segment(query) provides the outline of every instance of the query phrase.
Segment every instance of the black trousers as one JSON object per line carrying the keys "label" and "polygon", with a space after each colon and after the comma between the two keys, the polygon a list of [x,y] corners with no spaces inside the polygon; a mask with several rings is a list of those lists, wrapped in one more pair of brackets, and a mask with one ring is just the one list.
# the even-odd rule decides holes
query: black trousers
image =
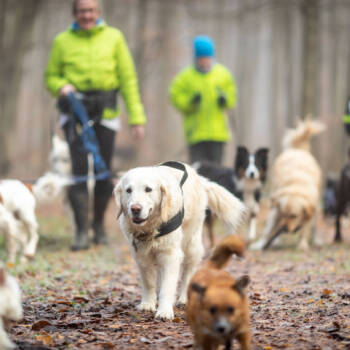
{"label": "black trousers", "polygon": [[195,144],[189,145],[189,152],[190,160],[191,164],[198,161],[207,161],[214,162],[221,165],[222,161],[225,142],[208,141],[204,141]]}
{"label": "black trousers", "polygon": [[[98,123],[93,125],[99,145],[101,155],[110,171],[116,132]],[[82,151],[82,144],[80,138],[76,137],[73,142],[69,142],[70,153],[72,165],[72,174],[79,176],[88,174],[88,163],[87,154]],[[96,181],[94,192],[95,196],[111,196],[113,189],[113,183],[111,179],[109,179]],[[87,192],[87,182],[76,184],[71,186],[70,191],[79,191]],[[67,141],[68,139],[68,125],[64,125],[64,130]]]}

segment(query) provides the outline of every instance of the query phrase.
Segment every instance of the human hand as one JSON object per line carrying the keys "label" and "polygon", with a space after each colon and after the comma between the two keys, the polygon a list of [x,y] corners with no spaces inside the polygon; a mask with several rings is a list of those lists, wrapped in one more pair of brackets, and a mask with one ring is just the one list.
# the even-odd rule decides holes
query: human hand
{"label": "human hand", "polygon": [[133,138],[137,141],[139,141],[143,139],[144,138],[145,130],[144,125],[132,125],[132,132]]}
{"label": "human hand", "polygon": [[66,96],[71,92],[76,92],[76,88],[71,84],[67,84],[63,86],[59,91],[59,95],[62,96]]}
{"label": "human hand", "polygon": [[220,94],[217,100],[218,106],[222,108],[226,107],[227,103],[227,99],[226,99],[225,95],[221,94],[221,96]]}
{"label": "human hand", "polygon": [[201,94],[199,93],[195,93],[191,100],[192,105],[196,107],[198,107],[201,102]]}

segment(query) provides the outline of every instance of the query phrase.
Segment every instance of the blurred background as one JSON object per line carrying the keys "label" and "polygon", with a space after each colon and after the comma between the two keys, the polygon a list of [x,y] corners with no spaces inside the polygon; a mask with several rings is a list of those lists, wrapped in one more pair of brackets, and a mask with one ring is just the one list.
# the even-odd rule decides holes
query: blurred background
{"label": "blurred background", "polygon": [[[114,163],[114,169],[125,169],[137,165],[151,164],[170,159],[187,161],[181,117],[169,103],[168,86],[177,72],[192,62],[191,42],[194,35],[203,34],[211,36],[216,42],[217,60],[227,66],[234,75],[238,90],[238,107],[229,114],[234,138],[226,149],[225,164],[232,165],[236,144],[243,144],[252,150],[260,146],[270,146],[272,159],[279,153],[282,136],[287,127],[293,127],[297,118],[310,114],[323,120],[328,126],[328,130],[314,141],[314,151],[325,173],[337,172],[345,161],[349,142],[343,128],[342,117],[347,99],[350,94],[350,0],[101,0],[102,14],[107,23],[122,30],[132,52],[138,74],[142,98],[148,119],[145,139],[140,148],[133,142],[123,112],[123,128],[117,138]],[[55,101],[45,89],[43,76],[53,38],[72,24],[71,0],[0,0],[1,73],[0,86],[0,177],[11,176],[24,179],[35,178],[47,170],[51,133],[58,130]]]}

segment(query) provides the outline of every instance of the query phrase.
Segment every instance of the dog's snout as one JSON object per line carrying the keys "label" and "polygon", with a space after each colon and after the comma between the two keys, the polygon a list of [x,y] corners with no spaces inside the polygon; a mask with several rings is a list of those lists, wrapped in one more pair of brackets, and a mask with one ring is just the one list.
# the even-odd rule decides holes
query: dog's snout
{"label": "dog's snout", "polygon": [[141,205],[137,204],[135,204],[130,207],[130,208],[133,215],[139,215],[142,209]]}
{"label": "dog's snout", "polygon": [[254,172],[250,172],[249,176],[250,178],[254,178],[255,177],[255,173]]}
{"label": "dog's snout", "polygon": [[221,320],[216,322],[214,328],[215,326],[215,331],[219,333],[220,334],[225,334],[227,332],[228,326],[227,321],[225,320]]}

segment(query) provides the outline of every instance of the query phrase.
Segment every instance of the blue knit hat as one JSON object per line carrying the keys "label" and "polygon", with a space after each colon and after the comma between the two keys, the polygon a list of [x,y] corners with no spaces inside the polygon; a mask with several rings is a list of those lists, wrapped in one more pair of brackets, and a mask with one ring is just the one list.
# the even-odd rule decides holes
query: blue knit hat
{"label": "blue knit hat", "polygon": [[215,45],[213,41],[210,37],[202,35],[200,36],[196,36],[193,41],[193,46],[194,54],[195,58],[204,57],[211,57],[215,56]]}

